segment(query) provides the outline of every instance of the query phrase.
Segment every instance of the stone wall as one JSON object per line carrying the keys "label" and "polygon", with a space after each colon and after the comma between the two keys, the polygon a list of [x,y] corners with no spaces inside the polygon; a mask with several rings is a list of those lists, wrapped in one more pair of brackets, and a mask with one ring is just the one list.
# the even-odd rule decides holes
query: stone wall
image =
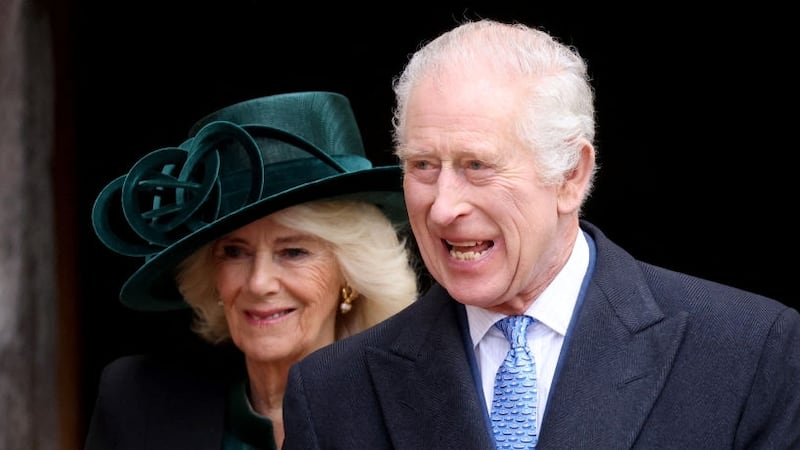
{"label": "stone wall", "polygon": [[53,212],[51,166],[53,142],[53,73],[50,26],[46,9],[41,2],[22,0],[2,0],[0,4],[0,406],[0,449],[46,450],[59,448],[59,398],[57,390],[56,327],[58,312],[55,284],[55,241],[53,229]]}

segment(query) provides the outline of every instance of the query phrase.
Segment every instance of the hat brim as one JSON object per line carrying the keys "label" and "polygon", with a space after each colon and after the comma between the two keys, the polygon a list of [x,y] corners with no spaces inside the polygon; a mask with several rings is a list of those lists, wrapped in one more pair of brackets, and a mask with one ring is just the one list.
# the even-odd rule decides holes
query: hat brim
{"label": "hat brim", "polygon": [[227,215],[177,241],[169,247],[147,260],[124,284],[120,293],[120,301],[129,308],[144,311],[165,311],[181,309],[188,306],[178,291],[175,280],[175,268],[186,258],[201,247],[228,233],[279,210],[309,201],[339,198],[365,201],[377,205],[397,227],[404,227],[408,222],[402,190],[402,169],[398,166],[384,166],[344,174],[340,174],[310,182],[262,199]]}

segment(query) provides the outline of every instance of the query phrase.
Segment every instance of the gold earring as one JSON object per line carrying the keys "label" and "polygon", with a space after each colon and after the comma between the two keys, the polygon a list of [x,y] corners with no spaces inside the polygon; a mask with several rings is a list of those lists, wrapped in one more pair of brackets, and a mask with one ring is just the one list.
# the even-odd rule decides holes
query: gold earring
{"label": "gold earring", "polygon": [[341,292],[343,300],[340,305],[340,310],[342,314],[347,314],[352,308],[352,301],[359,295],[351,286],[346,286],[342,288]]}

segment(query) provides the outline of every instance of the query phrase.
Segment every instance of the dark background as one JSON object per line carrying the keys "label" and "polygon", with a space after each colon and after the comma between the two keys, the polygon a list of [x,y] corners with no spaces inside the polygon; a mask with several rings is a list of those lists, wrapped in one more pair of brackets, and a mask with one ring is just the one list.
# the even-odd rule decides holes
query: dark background
{"label": "dark background", "polygon": [[171,350],[194,341],[186,313],[140,313],[123,308],[116,299],[120,287],[141,261],[127,260],[102,246],[91,230],[90,211],[95,197],[108,182],[125,173],[139,157],[158,148],[180,144],[193,122],[218,108],[254,97],[299,90],[332,90],[350,97],[369,153],[379,163],[392,162],[390,142],[391,81],[417,46],[465,18],[489,17],[541,26],[578,49],[588,61],[597,97],[598,151],[602,169],[584,215],[639,259],[774,297],[797,308],[798,301],[791,284],[798,268],[795,229],[789,217],[796,214],[796,100],[794,14],[764,3],[746,3],[740,8],[698,10],[688,5],[585,9],[570,2],[519,2],[513,7],[490,1],[419,5],[404,3],[352,6],[297,2],[288,6],[257,0],[108,2],[77,0],[73,13],[73,45],[74,119],[78,166],[77,209],[79,232],[83,415],[88,420],[101,367],[121,354]]}

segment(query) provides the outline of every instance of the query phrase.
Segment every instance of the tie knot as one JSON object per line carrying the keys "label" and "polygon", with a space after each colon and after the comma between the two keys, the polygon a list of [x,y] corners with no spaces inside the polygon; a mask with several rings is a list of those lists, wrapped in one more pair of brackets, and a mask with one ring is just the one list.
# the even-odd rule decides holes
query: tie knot
{"label": "tie knot", "polygon": [[510,344],[512,348],[524,348],[526,345],[526,331],[529,324],[533,321],[532,317],[524,315],[518,315],[514,316],[509,316],[496,322],[495,326],[500,329]]}

